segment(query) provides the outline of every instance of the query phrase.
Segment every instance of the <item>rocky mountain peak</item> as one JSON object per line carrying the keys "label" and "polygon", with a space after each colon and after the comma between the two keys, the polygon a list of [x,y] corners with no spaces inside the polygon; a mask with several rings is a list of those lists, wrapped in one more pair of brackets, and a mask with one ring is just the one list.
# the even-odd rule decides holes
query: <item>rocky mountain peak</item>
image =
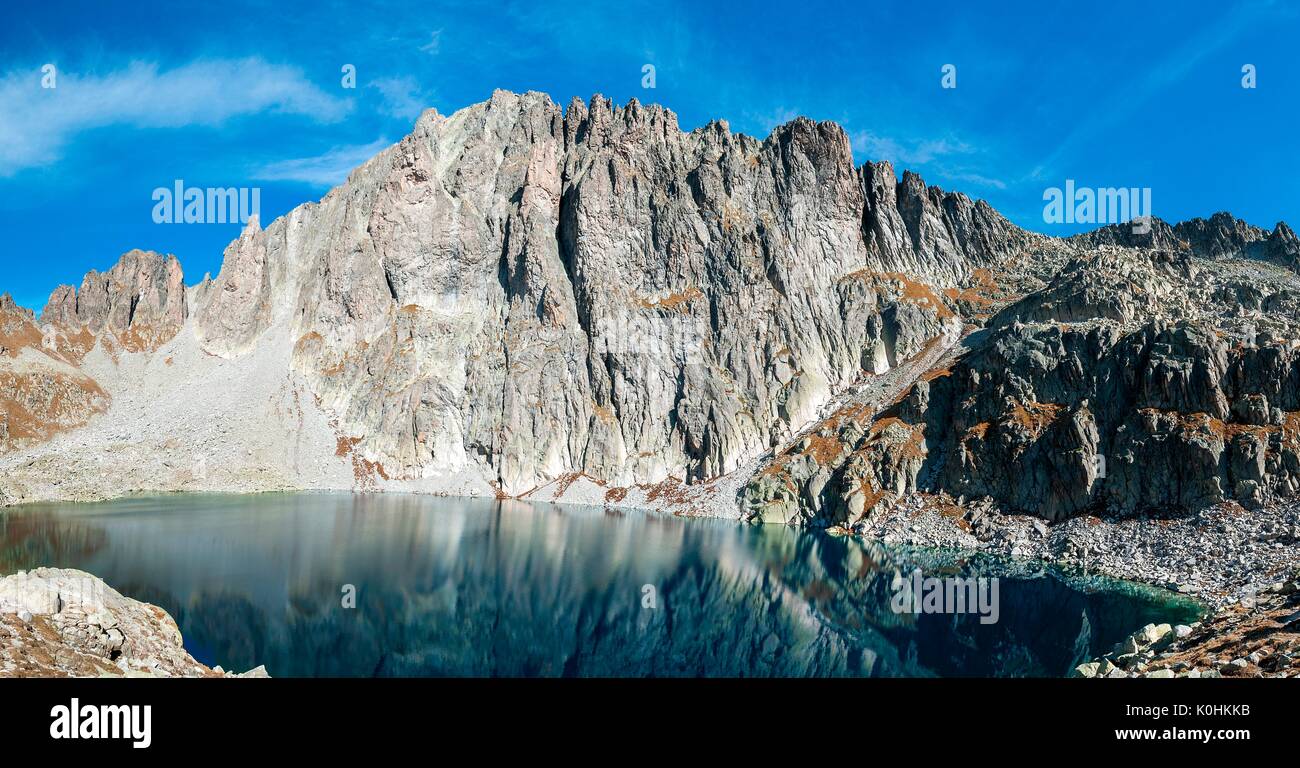
{"label": "rocky mountain peak", "polygon": [[[358,169],[318,205],[302,207],[262,229],[249,228],[227,249],[221,273],[197,298],[196,333],[206,352],[233,360],[263,345],[277,317],[286,318],[294,345],[293,364],[349,437],[392,477],[483,460],[500,487],[513,494],[574,471],[618,483],[718,477],[768,447],[851,379],[910,351],[950,313],[936,292],[1029,239],[988,207],[905,178],[919,192],[899,203],[890,165],[855,168],[847,133],[838,125],[800,118],[778,127],[763,141],[731,132],[723,120],[683,133],[672,111],[633,100],[621,108],[599,94],[561,110],[546,94],[497,92],[489,100],[446,117],[426,112],[413,134]],[[882,304],[898,305],[899,318],[846,328],[845,312],[874,316]],[[874,178],[870,205],[864,172]]]}
{"label": "rocky mountain peak", "polygon": [[1194,218],[1177,224],[1173,230],[1176,237],[1187,245],[1193,253],[1209,258],[1229,257],[1239,255],[1246,251],[1250,244],[1265,239],[1268,234],[1265,230],[1250,225],[1226,212],[1217,212],[1208,219]]}
{"label": "rocky mountain peak", "polygon": [[16,316],[23,318],[29,322],[34,322],[34,314],[32,310],[17,305],[10,293],[6,291],[0,294],[0,315],[7,317]]}
{"label": "rocky mountain peak", "polygon": [[1279,222],[1272,233],[1243,221],[1226,212],[1217,212],[1207,219],[1197,217],[1172,225],[1157,217],[1151,217],[1149,232],[1137,232],[1131,223],[1106,225],[1093,231],[1072,236],[1066,241],[1088,247],[1112,246],[1128,248],[1145,248],[1159,251],[1182,252],[1208,259],[1246,258],[1267,260],[1300,272],[1300,247],[1295,246],[1295,233],[1283,222]]}
{"label": "rocky mountain peak", "polygon": [[32,346],[39,343],[40,335],[35,325],[33,312],[16,304],[9,293],[0,293],[0,356],[16,357],[23,347]]}
{"label": "rocky mountain peak", "polygon": [[75,331],[84,327],[94,334],[107,332],[115,336],[129,350],[153,349],[171,337],[183,324],[188,313],[181,265],[174,255],[165,256],[151,251],[131,250],[121,256],[117,263],[104,274],[92,269],[84,278],[79,290],[64,284],[55,289],[41,314],[41,323]]}
{"label": "rocky mountain peak", "polygon": [[1300,239],[1286,222],[1278,222],[1274,230],[1269,236],[1265,248],[1266,258],[1273,262],[1286,267],[1300,274]]}

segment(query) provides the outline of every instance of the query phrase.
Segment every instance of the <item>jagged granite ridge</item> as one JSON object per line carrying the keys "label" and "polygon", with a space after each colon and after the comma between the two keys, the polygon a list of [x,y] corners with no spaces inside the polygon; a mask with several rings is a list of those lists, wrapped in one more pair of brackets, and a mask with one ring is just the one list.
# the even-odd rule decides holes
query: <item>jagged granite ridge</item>
{"label": "jagged granite ridge", "polygon": [[[184,289],[175,259],[134,251],[108,273],[56,291],[41,319],[54,338],[82,340],[83,366],[117,398],[148,381],[165,393],[167,376],[255,375],[273,402],[258,405],[277,438],[241,435],[251,457],[218,455],[254,487],[385,487],[525,495],[544,487],[561,497],[576,479],[609,502],[665,499],[664,484],[693,486],[725,498],[723,477],[740,481],[739,507],[722,497],[717,513],[822,525],[859,523],[911,493],[989,496],[1005,508],[1057,519],[1105,504],[1124,511],[1236,500],[1255,505],[1295,494],[1299,481],[1290,440],[1296,393],[1296,274],[1300,247],[1283,222],[1271,234],[1223,214],[1173,225],[1155,219],[1147,236],[1120,225],[1061,240],[1022,231],[981,201],[940,190],[883,162],[855,167],[843,128],[799,118],[760,140],[731,132],[724,120],[682,133],[671,110],[632,102],[621,108],[598,96],[562,109],[543,94],[498,93],[449,117],[427,110],[410,135],[362,165],[338,188],[263,227],[255,219],[228,249],[218,278]],[[4,492],[9,500],[83,493],[42,484],[17,470]],[[197,471],[134,479],[169,489],[195,487]],[[207,452],[211,446],[168,434],[181,447],[140,444],[140,453]],[[882,403],[871,383],[899,368]],[[1170,462],[1171,474],[1135,473],[1145,462]],[[45,470],[60,464],[38,447],[25,448]],[[1095,457],[1107,457],[1112,475],[1098,484]],[[1195,438],[1203,414],[1213,435]],[[943,362],[917,372],[917,360]]]}

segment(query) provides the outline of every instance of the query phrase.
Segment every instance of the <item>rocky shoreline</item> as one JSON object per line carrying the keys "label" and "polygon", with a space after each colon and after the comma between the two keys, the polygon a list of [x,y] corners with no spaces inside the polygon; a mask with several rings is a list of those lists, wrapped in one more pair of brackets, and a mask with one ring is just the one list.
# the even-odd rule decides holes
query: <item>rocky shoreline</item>
{"label": "rocky shoreline", "polygon": [[262,666],[239,675],[208,667],[194,659],[183,647],[181,634],[174,620],[162,608],[125,597],[93,575],[75,569],[39,568],[0,577],[0,677],[207,677],[270,677]]}
{"label": "rocky shoreline", "polygon": [[1213,506],[1192,515],[1164,518],[1145,516],[1126,518],[1080,517],[1050,525],[1035,517],[997,513],[982,499],[961,506],[947,496],[918,495],[900,502],[890,512],[850,530],[889,543],[959,548],[1048,561],[1063,566],[1158,586],[1194,597],[1216,611],[1249,600],[1300,569],[1300,504],[1273,505],[1250,512],[1232,503]]}
{"label": "rocky shoreline", "polygon": [[1052,525],[1030,516],[1000,514],[984,499],[961,505],[945,496],[918,495],[903,501],[869,524],[832,530],[875,538],[887,544],[968,549],[1015,558],[1044,561],[1076,572],[1093,573],[1152,585],[1195,598],[1207,607],[1207,618],[1188,626],[1153,625],[1139,629],[1108,656],[1080,667],[1075,674],[1082,677],[1141,677],[1300,676],[1300,546],[1300,504],[1272,505],[1250,512],[1233,503],[1216,505],[1194,515],[1166,518],[1143,516],[1121,519],[1087,516]]}
{"label": "rocky shoreline", "polygon": [[[1108,655],[1075,670],[1079,677],[1141,677],[1300,676],[1300,547],[1296,547],[1300,504],[1276,505],[1250,512],[1233,505],[1220,505],[1188,517],[1111,519],[1083,517],[1052,525],[1028,516],[1000,513],[983,500],[956,500],[941,496],[918,495],[902,501],[868,525],[830,528],[832,534],[861,536],[892,545],[982,552],[1030,565],[1039,562],[1063,568],[1067,573],[1116,578],[1166,589],[1204,604],[1207,618],[1187,626],[1151,625],[1140,629]],[[124,597],[93,575],[75,570],[40,568],[0,578],[0,676],[263,677],[263,667],[238,675],[207,667],[185,653],[176,623],[161,608]]]}
{"label": "rocky shoreline", "polygon": [[1189,625],[1149,624],[1136,632],[1099,660],[1079,665],[1071,676],[1089,678],[1116,678],[1139,677],[1163,678],[1274,677],[1300,677],[1300,570],[1290,578],[1271,585],[1266,592],[1225,608],[1206,620]]}

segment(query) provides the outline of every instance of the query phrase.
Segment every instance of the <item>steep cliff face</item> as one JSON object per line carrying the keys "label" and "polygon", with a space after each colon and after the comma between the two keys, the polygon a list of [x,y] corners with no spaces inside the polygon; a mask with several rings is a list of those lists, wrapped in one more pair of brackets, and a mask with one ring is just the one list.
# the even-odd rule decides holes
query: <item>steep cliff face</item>
{"label": "steep cliff face", "polygon": [[195,330],[204,349],[221,356],[235,356],[249,351],[270,322],[270,270],[267,263],[266,234],[259,228],[257,216],[253,216],[244,231],[224,252],[221,272],[215,281],[204,281],[197,290],[199,307]]}
{"label": "steep cliff face", "polygon": [[868,204],[864,210],[864,226],[872,267],[882,271],[896,271],[918,276],[947,288],[968,282],[975,270],[991,266],[1014,254],[1043,243],[1044,238],[1014,226],[983,201],[976,202],[960,192],[946,193],[937,187],[928,187],[916,173],[905,170],[900,184],[891,163],[867,163],[861,169]]}
{"label": "steep cliff face", "polygon": [[[1060,241],[1020,230],[983,202],[943,191],[881,162],[854,167],[847,137],[839,126],[798,118],[759,142],[718,122],[684,133],[668,109],[596,98],[561,108],[544,95],[501,93],[447,117],[426,111],[410,135],[364,164],[331,193],[264,226],[255,219],[227,249],[219,276],[186,289],[176,259],[133,250],[108,272],[56,290],[36,326],[13,326],[51,339],[45,349],[118,402],[101,431],[170,466],[185,454],[215,456],[216,487],[374,487],[522,495],[546,486],[561,497],[577,477],[614,503],[672,482],[713,490],[716,513],[821,525],[859,521],[911,494],[946,491],[1057,519],[1103,503],[1126,511],[1162,506],[1184,508],[1228,498],[1259,504],[1300,491],[1295,461],[1296,361],[1300,244],[1285,223],[1268,233],[1223,214],[1173,225],[1154,219],[1146,236],[1119,225]],[[132,474],[134,487],[190,488],[198,472]],[[36,483],[9,498],[56,496],[70,491]],[[218,429],[217,438],[173,433],[177,422]],[[21,455],[46,469],[60,461],[36,447]],[[79,457],[88,434],[58,455]],[[13,483],[31,480],[13,457]],[[213,376],[240,385],[212,390]]]}
{"label": "steep cliff face", "polygon": [[254,225],[227,251],[225,264],[199,307],[196,331],[208,353],[237,357],[278,324],[293,339],[292,365],[337,420],[341,436],[387,477],[419,477],[428,468],[480,468],[507,494],[518,494],[575,472],[615,486],[718,477],[772,447],[814,416],[818,407],[864,372],[877,372],[919,349],[949,311],[934,290],[959,283],[972,269],[1031,239],[983,205],[929,188],[909,173],[896,197],[890,167],[855,169],[845,133],[836,125],[797,119],[762,142],[732,132],[721,122],[684,134],[670,111],[634,102],[619,109],[600,97],[562,109],[543,95],[496,93],[491,100],[448,117],[426,112],[411,135],[363,166],[318,205],[303,206],[261,231]]}

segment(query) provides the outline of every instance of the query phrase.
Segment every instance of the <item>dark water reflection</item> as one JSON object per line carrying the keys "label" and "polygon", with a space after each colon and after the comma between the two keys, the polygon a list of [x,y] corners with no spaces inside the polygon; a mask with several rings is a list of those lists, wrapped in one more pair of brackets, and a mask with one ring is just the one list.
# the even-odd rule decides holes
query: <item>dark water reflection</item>
{"label": "dark water reflection", "polygon": [[[128,596],[161,605],[177,619],[191,653],[204,662],[240,670],[264,663],[273,676],[467,675],[550,676],[1061,675],[1148,621],[1189,621],[1198,613],[1195,605],[1146,588],[950,552],[914,552],[790,529],[585,508],[393,495],[270,494],[254,496],[170,496],[85,505],[34,505],[0,513],[0,572],[49,565],[90,570]],[[1001,577],[999,622],[981,625],[977,614],[895,614],[890,607],[894,573],[918,567],[928,574]],[[356,609],[343,608],[345,584],[356,587]],[[646,585],[653,587],[654,607],[646,607]]]}

